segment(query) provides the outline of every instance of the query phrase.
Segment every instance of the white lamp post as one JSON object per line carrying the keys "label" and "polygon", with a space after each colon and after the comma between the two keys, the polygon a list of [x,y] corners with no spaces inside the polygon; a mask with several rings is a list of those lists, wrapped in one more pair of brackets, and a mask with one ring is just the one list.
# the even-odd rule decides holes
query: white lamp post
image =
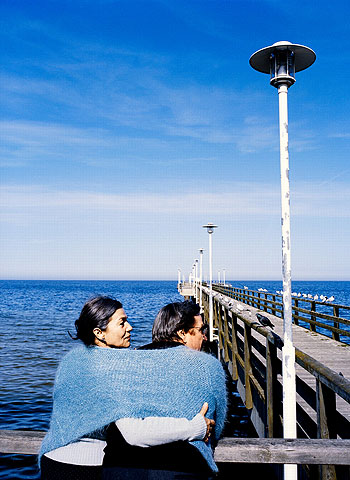
{"label": "white lamp post", "polygon": [[195,262],[195,294],[195,298],[197,304],[198,302],[198,291],[197,293],[198,285],[198,259],[196,259]]}
{"label": "white lamp post", "polygon": [[218,274],[218,282],[220,285],[221,281],[221,273],[219,269]]}
{"label": "white lamp post", "polygon": [[194,290],[194,296],[196,296],[195,287],[195,266],[193,263],[191,271],[191,280],[192,278],[191,286]]}
{"label": "white lamp post", "polygon": [[226,271],[227,270],[223,269],[223,284],[225,287],[226,283]]}
{"label": "white lamp post", "polygon": [[202,248],[199,249],[200,257],[200,275],[199,279],[200,295],[200,300],[199,302],[201,310],[202,310],[203,307],[202,302],[202,282],[203,264],[203,253],[204,249]]}
{"label": "white lamp post", "polygon": [[209,341],[212,342],[213,340],[213,307],[212,284],[212,276],[213,278],[212,271],[212,234],[214,230],[217,226],[211,223],[206,224],[208,225],[203,225],[203,228],[206,228],[209,235],[209,291],[210,289],[209,296]]}
{"label": "white lamp post", "polygon": [[178,288],[180,286],[181,280],[181,269],[178,268]]}
{"label": "white lamp post", "polygon": [[[310,48],[285,41],[281,41],[254,53],[249,60],[251,67],[263,73],[269,73],[271,77],[270,84],[278,89],[279,101],[280,156],[281,186],[281,213],[282,235],[282,264],[283,286],[283,308],[284,344],[282,352],[283,398],[283,430],[285,438],[296,438],[296,397],[295,374],[295,349],[293,345],[292,330],[291,272],[290,221],[290,197],[289,174],[288,129],[288,109],[287,102],[288,88],[295,83],[295,72],[306,69],[314,63],[316,55]],[[297,465],[284,465],[285,480],[297,478]]]}

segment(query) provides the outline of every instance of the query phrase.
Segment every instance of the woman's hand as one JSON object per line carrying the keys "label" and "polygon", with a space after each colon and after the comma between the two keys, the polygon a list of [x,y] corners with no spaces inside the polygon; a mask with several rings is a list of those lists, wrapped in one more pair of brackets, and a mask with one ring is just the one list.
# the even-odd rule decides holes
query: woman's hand
{"label": "woman's hand", "polygon": [[206,434],[203,440],[204,442],[208,442],[210,435],[211,437],[212,430],[215,425],[215,421],[211,419],[206,418],[206,416],[205,416],[208,410],[208,404],[209,403],[205,402],[202,407],[199,413],[203,416],[206,423],[207,431],[206,429]]}

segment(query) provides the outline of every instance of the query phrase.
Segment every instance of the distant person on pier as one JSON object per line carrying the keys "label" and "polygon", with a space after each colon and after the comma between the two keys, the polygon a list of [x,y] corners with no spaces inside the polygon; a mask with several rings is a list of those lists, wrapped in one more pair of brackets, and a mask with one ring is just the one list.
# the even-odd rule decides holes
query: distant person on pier
{"label": "distant person on pier", "polygon": [[[214,417],[220,426],[213,434],[208,446],[201,442],[199,452],[190,442],[176,442],[144,449],[130,446],[123,439],[115,424],[111,424],[107,431],[106,439],[107,443],[103,464],[105,468],[106,479],[123,479],[123,472],[128,469],[128,479],[148,479],[146,471],[157,472],[159,479],[167,479],[185,478],[194,479],[211,479],[216,467],[213,461],[212,450],[218,440],[221,429],[226,407],[224,374],[221,366],[217,360],[206,354],[199,352],[206,337],[207,327],[203,322],[198,305],[189,301],[181,302],[168,304],[160,310],[154,322],[152,333],[152,343],[142,347],[138,350],[158,351],[165,356],[171,356],[174,360],[171,370],[164,364],[162,371],[163,380],[169,387],[174,381],[174,389],[170,388],[170,395],[176,394],[175,379],[179,379],[183,386],[182,390],[188,392],[189,387],[197,390],[199,395],[204,394],[211,404],[216,404],[213,413]],[[185,367],[188,372],[184,373],[177,361],[177,356],[186,353],[184,346],[188,347],[186,355],[190,361]],[[209,362],[214,369],[211,374],[203,377],[201,369],[207,369]],[[188,382],[188,373],[192,378],[192,388]],[[191,361],[195,361],[196,365],[193,369]],[[168,397],[168,403],[172,404],[172,398]],[[115,452],[123,452],[120,456]],[[182,399],[186,401],[187,395]]]}
{"label": "distant person on pier", "polygon": [[[66,478],[87,480],[101,478],[105,428],[111,423],[117,426],[123,441],[143,451],[153,450],[151,446],[170,442],[185,443],[189,441],[195,453],[204,455],[214,472],[216,468],[207,442],[215,421],[204,418],[207,408],[209,416],[216,416],[215,437],[219,435],[223,425],[226,403],[224,382],[220,363],[199,352],[192,352],[182,346],[178,348],[175,357],[171,351],[143,351],[129,350],[132,329],[120,302],[106,297],[98,297],[86,303],[76,324],[77,337],[85,344],[75,348],[64,357],[57,372],[50,429],[43,442],[40,454],[41,460],[42,479],[52,480]],[[222,387],[218,391],[203,389],[201,385],[206,383],[208,378],[216,378],[217,386]],[[133,458],[133,466],[138,467],[135,478],[141,478],[137,458]],[[119,459],[124,453],[122,448],[113,454]],[[126,478],[123,468],[118,476],[108,478]],[[193,371],[199,371],[198,379],[193,382]],[[114,473],[105,469],[105,474]]]}

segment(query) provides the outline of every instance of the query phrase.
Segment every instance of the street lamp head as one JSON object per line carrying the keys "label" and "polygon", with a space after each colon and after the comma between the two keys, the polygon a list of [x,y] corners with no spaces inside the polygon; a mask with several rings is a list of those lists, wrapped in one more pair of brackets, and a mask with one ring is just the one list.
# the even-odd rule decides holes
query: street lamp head
{"label": "street lamp head", "polygon": [[204,250],[203,248],[200,248],[199,251],[200,254],[203,254]]}
{"label": "street lamp head", "polygon": [[218,226],[211,223],[206,224],[208,225],[203,225],[203,228],[206,228],[208,233],[211,234],[212,234],[215,228],[218,228],[216,227]]}
{"label": "street lamp head", "polygon": [[281,41],[259,50],[250,57],[249,63],[254,69],[263,73],[271,74],[270,84],[276,88],[283,84],[289,87],[295,82],[295,73],[304,70],[313,64],[316,58],[315,52],[308,47],[301,45],[291,43],[287,41]]}

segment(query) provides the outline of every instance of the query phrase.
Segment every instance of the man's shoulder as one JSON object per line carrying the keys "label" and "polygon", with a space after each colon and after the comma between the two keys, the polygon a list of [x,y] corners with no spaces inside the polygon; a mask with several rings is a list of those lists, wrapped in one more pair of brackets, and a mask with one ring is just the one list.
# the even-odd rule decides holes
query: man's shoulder
{"label": "man's shoulder", "polygon": [[194,350],[187,347],[183,347],[182,349],[176,349],[182,356],[190,361],[191,359],[195,362],[213,369],[218,369],[222,370],[222,365],[220,361],[215,357],[211,354],[201,351]]}

